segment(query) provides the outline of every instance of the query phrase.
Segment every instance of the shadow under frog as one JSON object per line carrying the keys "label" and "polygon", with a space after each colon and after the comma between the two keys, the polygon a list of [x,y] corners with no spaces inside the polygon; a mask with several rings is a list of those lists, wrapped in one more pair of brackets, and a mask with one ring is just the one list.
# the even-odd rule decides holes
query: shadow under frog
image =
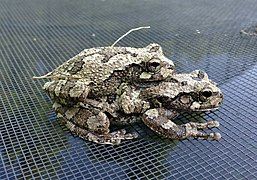
{"label": "shadow under frog", "polygon": [[[137,141],[124,142],[119,145],[121,146],[115,146],[97,145],[90,143],[83,144],[85,148],[71,147],[75,149],[80,149],[81,153],[86,153],[88,163],[101,164],[98,169],[97,168],[98,173],[103,172],[108,174],[112,174],[115,172],[120,177],[126,176],[132,179],[141,178],[166,178],[172,174],[172,170],[177,168],[170,164],[169,157],[176,151],[176,147],[179,142],[178,140],[173,140],[165,138],[161,136],[157,135],[141,122],[127,128],[132,131],[136,131],[140,133]],[[178,124],[183,123],[178,121],[181,120],[184,122],[192,119],[196,122],[201,122],[205,120],[204,113],[193,113],[188,117],[189,114],[183,113],[177,120]],[[119,127],[114,127],[113,131]]]}
{"label": "shadow under frog", "polygon": [[[167,166],[167,156],[169,156],[169,153],[172,152],[178,141],[174,141],[170,143],[163,141],[158,142],[154,140],[150,140],[152,136],[149,138],[141,138],[137,141],[123,143],[119,146],[110,146],[106,147],[106,145],[85,144],[87,149],[92,149],[89,151],[87,151],[87,156],[91,163],[101,164],[97,170],[99,172],[104,172],[108,174],[116,173],[120,178],[124,175],[130,178],[143,177],[154,177],[169,173],[170,165]],[[154,171],[150,170],[154,168],[156,169]]]}

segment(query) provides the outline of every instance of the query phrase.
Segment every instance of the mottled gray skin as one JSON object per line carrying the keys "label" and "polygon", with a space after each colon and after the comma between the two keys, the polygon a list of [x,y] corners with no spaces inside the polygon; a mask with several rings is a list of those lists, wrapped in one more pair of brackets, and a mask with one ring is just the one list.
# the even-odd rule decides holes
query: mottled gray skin
{"label": "mottled gray skin", "polygon": [[[117,99],[119,91],[123,84],[135,86],[159,82],[170,78],[174,71],[174,65],[172,61],[168,59],[163,55],[162,48],[157,44],[151,44],[144,48],[118,47],[103,47],[86,49],[51,72],[43,76],[34,78],[48,78],[52,80],[46,83],[43,88],[49,95],[54,102],[53,106],[57,113],[58,117],[63,120],[69,129],[76,134],[80,131],[87,135],[87,139],[98,142],[109,143],[108,136],[117,136],[116,133],[109,135],[109,127],[110,123],[104,111],[108,111],[110,117],[117,115]],[[131,122],[135,121],[136,117],[132,118],[125,115],[121,119],[122,121]],[[118,143],[119,139],[125,132],[122,130],[118,137],[110,144]],[[82,127],[82,129],[74,128],[71,123],[75,118],[76,126]],[[131,138],[128,134],[123,138]],[[91,134],[85,132],[92,132]],[[95,136],[95,140],[92,139]]]}
{"label": "mottled gray skin", "polygon": [[117,95],[114,101],[110,103],[104,97],[99,101],[91,99],[78,103],[72,107],[68,107],[55,102],[54,108],[58,115],[73,133],[83,138],[97,143],[108,144],[119,144],[122,139],[132,139],[137,137],[137,134],[126,134],[125,129],[110,133],[108,128],[113,124],[125,124],[142,121],[150,128],[154,131],[170,139],[183,139],[191,137],[214,140],[220,139],[220,133],[212,133],[208,134],[198,131],[200,129],[219,127],[218,121],[210,121],[206,123],[195,123],[191,122],[183,125],[177,125],[172,121],[181,112],[206,111],[213,110],[219,107],[223,99],[223,96],[220,90],[213,82],[208,79],[207,75],[201,71],[195,71],[189,74],[175,74],[168,80],[153,84],[149,87],[145,87],[123,84],[119,87]]}
{"label": "mottled gray skin", "polygon": [[165,58],[159,45],[155,44],[151,44],[144,48],[116,47],[108,47],[87,49],[82,52],[42,78],[49,78],[52,80],[44,85],[44,88],[54,102],[53,107],[60,119],[72,133],[84,139],[101,144],[118,144],[123,140],[137,138],[137,133],[126,133],[124,129],[113,132],[110,132],[110,126],[114,124],[127,124],[142,121],[150,128],[154,131],[166,137],[173,139],[184,139],[190,137],[217,140],[220,138],[220,134],[216,133],[205,134],[197,130],[200,129],[218,127],[218,122],[212,121],[205,123],[189,123],[182,125],[176,125],[172,120],[182,111],[206,111],[218,108],[223,99],[220,89],[208,78],[207,74],[200,71],[195,71],[189,74],[175,74],[173,62]]}
{"label": "mottled gray skin", "polygon": [[52,81],[46,83],[43,88],[48,92],[52,99],[58,100],[65,105],[72,105],[73,102],[82,101],[87,98],[98,99],[104,97],[111,98],[116,95],[116,92],[118,88],[122,83],[133,84],[156,81],[161,81],[166,79],[173,74],[174,69],[174,65],[172,61],[168,59],[163,55],[162,48],[157,44],[151,44],[144,48],[118,47],[103,47],[86,49],[57,68],[53,71],[43,77],[52,79]]}
{"label": "mottled gray skin", "polygon": [[202,129],[217,127],[220,125],[217,121],[210,121],[206,123],[196,123],[192,122],[185,124],[181,125],[177,125],[173,122],[171,120],[175,118],[181,112],[189,112],[208,111],[217,109],[221,104],[223,100],[223,95],[219,88],[217,87],[215,83],[208,79],[207,74],[201,71],[197,70],[189,74],[174,74],[172,79],[168,82],[162,82],[157,86],[155,86],[142,90],[141,94],[141,98],[148,102],[153,103],[152,107],[144,112],[142,116],[143,122],[149,127],[156,132],[166,137],[173,139],[184,139],[190,137],[198,138],[202,139],[219,140],[222,136],[218,133],[213,133],[207,134],[197,130]]}

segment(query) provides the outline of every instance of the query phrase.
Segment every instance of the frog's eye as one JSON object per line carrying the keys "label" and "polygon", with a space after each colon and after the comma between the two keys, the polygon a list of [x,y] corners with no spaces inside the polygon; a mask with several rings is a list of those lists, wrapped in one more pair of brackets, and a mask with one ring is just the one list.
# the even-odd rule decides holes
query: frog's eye
{"label": "frog's eye", "polygon": [[157,68],[160,64],[157,62],[153,62],[149,65],[152,67]]}
{"label": "frog's eye", "polygon": [[152,72],[155,72],[159,70],[160,68],[160,62],[156,61],[153,61],[149,62],[148,66],[148,70]]}
{"label": "frog's eye", "polygon": [[205,91],[204,89],[201,93],[202,96],[206,98],[207,98],[211,97],[213,93],[212,92],[211,90],[207,89]]}

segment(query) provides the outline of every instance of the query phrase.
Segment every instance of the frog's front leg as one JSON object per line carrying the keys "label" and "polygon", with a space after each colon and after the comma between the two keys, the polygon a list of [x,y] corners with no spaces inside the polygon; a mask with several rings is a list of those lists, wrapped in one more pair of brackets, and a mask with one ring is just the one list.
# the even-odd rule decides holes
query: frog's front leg
{"label": "frog's front leg", "polygon": [[168,138],[175,139],[183,139],[191,137],[196,138],[202,139],[219,140],[222,136],[218,133],[212,133],[208,134],[203,132],[197,131],[200,129],[205,129],[209,128],[218,127],[219,123],[216,121],[211,121],[204,123],[198,123],[192,122],[181,125],[177,125],[169,119],[174,119],[178,114],[177,112],[160,108],[156,108],[158,109],[151,109],[146,111],[143,115],[143,122],[154,131]]}
{"label": "frog's front leg", "polygon": [[110,123],[109,119],[105,113],[97,108],[93,108],[87,109],[80,106],[68,107],[55,102],[53,106],[56,112],[58,117],[67,128],[74,134],[82,138],[83,139],[91,141],[100,144],[108,144],[115,145],[120,144],[122,140],[132,139],[137,137],[137,134],[132,134],[128,133],[124,130],[118,130],[114,132],[110,133],[109,130]]}
{"label": "frog's front leg", "polygon": [[149,109],[150,105],[149,102],[145,101],[140,98],[140,90],[136,90],[134,87],[130,86],[123,85],[123,89],[118,100],[118,103],[121,110],[126,114],[140,114],[146,110]]}

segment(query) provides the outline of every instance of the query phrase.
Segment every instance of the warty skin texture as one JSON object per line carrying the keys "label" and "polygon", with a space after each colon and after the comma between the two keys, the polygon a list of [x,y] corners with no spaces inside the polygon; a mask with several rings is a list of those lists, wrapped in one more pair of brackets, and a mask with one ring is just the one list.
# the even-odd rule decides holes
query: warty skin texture
{"label": "warty skin texture", "polygon": [[86,140],[101,144],[108,144],[115,145],[120,144],[122,140],[133,139],[139,136],[135,133],[126,133],[124,129],[113,132],[110,132],[110,127],[115,124],[127,124],[142,121],[150,128],[159,134],[171,139],[183,139],[191,137],[196,138],[213,140],[217,140],[221,137],[219,133],[212,133],[208,134],[198,131],[201,129],[219,127],[218,121],[212,121],[205,123],[189,123],[182,125],[175,124],[172,120],[178,116],[180,112],[207,111],[217,109],[223,100],[223,96],[219,88],[208,78],[207,74],[202,71],[197,70],[190,73],[183,73],[179,74],[175,73],[173,62],[165,57],[160,46],[156,44],[151,44],[143,48],[119,47],[105,47],[86,49],[51,72],[41,77],[48,78],[52,81],[46,83],[43,88],[49,95],[54,102],[53,107],[57,114],[57,116],[67,127],[71,132]]}

